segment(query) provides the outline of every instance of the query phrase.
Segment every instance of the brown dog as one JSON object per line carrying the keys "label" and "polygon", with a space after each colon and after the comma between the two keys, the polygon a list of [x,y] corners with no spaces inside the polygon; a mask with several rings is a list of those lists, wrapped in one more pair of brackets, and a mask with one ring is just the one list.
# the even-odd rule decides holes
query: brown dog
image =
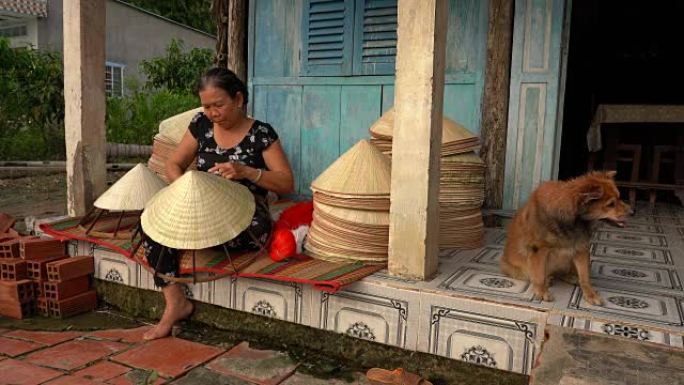
{"label": "brown dog", "polygon": [[590,240],[594,229],[599,221],[606,221],[620,227],[624,226],[626,216],[631,213],[630,207],[619,199],[619,192],[614,181],[615,171],[608,172],[592,172],[568,181],[553,181],[544,183],[535,190],[524,207],[518,211],[509,226],[507,240],[500,265],[503,272],[513,278],[529,280],[533,285],[535,297],[548,301],[554,301],[548,289],[552,275],[567,274],[574,282],[578,281],[587,302],[596,305],[603,305],[602,299],[593,289],[590,282]]}

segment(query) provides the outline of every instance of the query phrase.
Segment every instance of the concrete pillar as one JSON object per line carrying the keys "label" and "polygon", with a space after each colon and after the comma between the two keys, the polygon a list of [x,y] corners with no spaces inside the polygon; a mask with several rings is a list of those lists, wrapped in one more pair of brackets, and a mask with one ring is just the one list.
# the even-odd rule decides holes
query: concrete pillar
{"label": "concrete pillar", "polygon": [[74,216],[84,215],[98,196],[106,189],[105,90],[105,0],[72,0],[63,2],[64,66],[65,130],[67,166],[67,202],[69,215]]}
{"label": "concrete pillar", "polygon": [[389,250],[389,270],[391,274],[409,278],[427,279],[436,273],[438,262],[439,218],[439,184],[442,129],[445,53],[447,22],[447,0],[398,0],[398,37],[396,63],[395,102],[395,122],[393,138]]}

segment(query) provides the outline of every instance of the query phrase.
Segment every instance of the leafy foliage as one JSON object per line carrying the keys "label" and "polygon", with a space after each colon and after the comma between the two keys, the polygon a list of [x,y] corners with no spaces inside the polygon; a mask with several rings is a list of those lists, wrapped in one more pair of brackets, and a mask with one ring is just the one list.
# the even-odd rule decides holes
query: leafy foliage
{"label": "leafy foliage", "polygon": [[25,159],[39,159],[46,158],[61,159],[65,158],[64,133],[64,115],[63,70],[61,56],[55,52],[46,52],[29,49],[12,49],[7,39],[0,38],[0,111],[0,159],[6,160],[21,157]]}
{"label": "leafy foliage", "polygon": [[187,93],[173,92],[166,90],[156,90],[144,92],[136,92],[129,96],[122,98],[108,98],[106,118],[107,130],[107,138],[109,142],[141,144],[151,144],[154,136],[158,131],[159,122],[169,117],[199,106],[199,101],[195,93]]}
{"label": "leafy foliage", "polygon": [[124,0],[128,3],[165,17],[208,33],[214,35],[216,34],[216,24],[211,12],[212,4],[212,0],[178,0],[170,1],[148,0]]}
{"label": "leafy foliage", "polygon": [[213,58],[213,51],[209,49],[193,48],[188,52],[184,52],[184,46],[183,41],[174,39],[166,48],[166,56],[141,61],[140,68],[147,78],[146,88],[151,89],[164,89],[174,92],[185,93],[194,92],[194,88],[197,81],[204,72],[212,66]]}

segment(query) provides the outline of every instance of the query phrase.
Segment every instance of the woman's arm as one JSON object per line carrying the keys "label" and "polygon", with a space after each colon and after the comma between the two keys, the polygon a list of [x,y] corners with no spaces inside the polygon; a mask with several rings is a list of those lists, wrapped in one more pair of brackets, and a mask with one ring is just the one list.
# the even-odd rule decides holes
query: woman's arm
{"label": "woman's arm", "polygon": [[165,165],[168,182],[171,183],[182,175],[195,157],[198,149],[198,143],[188,129],[184,135],[180,143],[171,156],[167,160]]}
{"label": "woman's arm", "polygon": [[288,194],[294,192],[294,186],[293,173],[279,140],[278,139],[262,152],[268,170],[259,170],[249,166],[231,162],[218,163],[208,170],[208,172],[214,173],[228,179],[235,180],[246,179],[251,181],[261,187],[279,194]]}
{"label": "woman's arm", "polygon": [[[280,140],[276,140],[266,149],[262,153],[268,170],[262,170],[261,175],[256,184],[261,187],[279,194],[289,194],[294,192],[294,182],[293,173],[288,160],[282,147]],[[254,181],[258,176],[259,171],[248,166],[247,175],[248,179]]]}

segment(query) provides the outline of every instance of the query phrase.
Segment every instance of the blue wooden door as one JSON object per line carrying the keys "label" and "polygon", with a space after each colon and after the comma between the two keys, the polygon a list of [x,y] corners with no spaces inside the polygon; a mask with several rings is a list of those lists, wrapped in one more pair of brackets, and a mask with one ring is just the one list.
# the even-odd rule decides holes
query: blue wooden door
{"label": "blue wooden door", "polygon": [[559,106],[562,99],[560,88],[563,55],[561,51],[565,25],[566,0],[515,0],[515,7],[512,61],[505,172],[504,195],[504,208],[517,209],[525,203],[531,193],[540,183],[557,177],[560,131]]}

